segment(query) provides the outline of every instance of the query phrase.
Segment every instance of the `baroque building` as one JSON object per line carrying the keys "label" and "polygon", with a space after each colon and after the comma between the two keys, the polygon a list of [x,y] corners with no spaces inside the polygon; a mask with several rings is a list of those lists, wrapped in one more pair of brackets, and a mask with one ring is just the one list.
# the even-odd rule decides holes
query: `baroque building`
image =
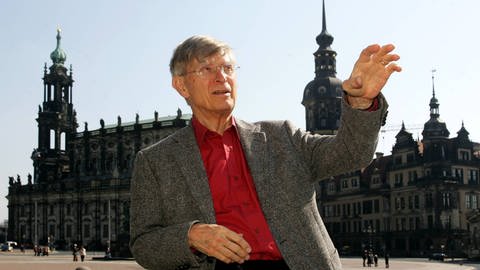
{"label": "baroque building", "polygon": [[401,256],[425,256],[433,252],[444,252],[451,256],[478,256],[478,231],[480,227],[478,215],[480,192],[479,172],[480,168],[480,144],[471,141],[468,132],[463,124],[456,137],[450,138],[446,124],[440,118],[439,103],[433,86],[433,93],[430,103],[430,118],[424,125],[421,139],[415,140],[402,123],[401,129],[396,136],[396,141],[389,156],[379,153],[369,166],[363,169],[320,182],[319,206],[322,216],[336,246],[342,253],[361,254],[363,250],[371,250],[380,254],[388,253]]}
{"label": "baroque building", "polygon": [[119,116],[116,124],[106,125],[101,118],[99,129],[89,130],[86,122],[83,131],[77,131],[78,125],[73,104],[73,84],[72,67],[68,70],[65,66],[66,54],[61,47],[61,35],[58,29],[57,38],[57,46],[50,56],[53,63],[49,68],[45,65],[43,79],[43,101],[38,110],[38,146],[33,150],[32,157],[34,170],[33,177],[29,175],[26,183],[21,183],[20,176],[9,178],[8,207],[9,214],[8,225],[8,234],[10,239],[14,239],[18,242],[34,245],[47,245],[62,249],[68,248],[73,243],[85,244],[89,250],[102,249],[112,245],[112,250],[128,255],[130,182],[133,162],[136,152],[171,134],[176,130],[189,124],[191,115],[183,115],[179,109],[176,116],[160,117],[155,111],[154,118],[140,121],[137,114],[134,122],[123,123]]}
{"label": "baroque building", "polygon": [[[401,129],[396,136],[396,141],[389,156],[379,153],[369,166],[360,170],[326,179],[320,180],[317,191],[317,200],[320,212],[334,243],[341,253],[360,255],[367,249],[382,254],[389,252],[394,255],[413,256],[424,256],[434,251],[442,251],[454,255],[467,254],[471,257],[480,255],[480,209],[479,201],[480,197],[479,171],[480,167],[480,144],[472,142],[463,123],[455,138],[449,138],[450,133],[445,124],[440,118],[439,103],[435,94],[434,81],[432,76],[432,97],[430,101],[430,119],[423,125],[422,140],[414,140],[403,124]],[[341,110],[342,87],[340,79],[336,78],[336,52],[331,49],[333,38],[327,31],[326,26],[325,5],[323,5],[323,25],[321,34],[317,38],[319,49],[314,53],[315,61],[315,77],[305,88],[302,103],[305,107],[306,127],[309,132],[325,135],[335,134],[338,129]]]}
{"label": "baroque building", "polygon": [[[141,120],[137,114],[134,121],[123,123],[119,116],[116,123],[107,125],[100,118],[100,129],[89,130],[86,122],[79,132],[73,101],[73,81],[72,70],[65,67],[66,55],[60,45],[60,31],[57,35],[57,48],[50,54],[53,64],[44,70],[44,99],[38,110],[38,145],[32,153],[34,171],[25,184],[11,176],[8,197],[8,234],[10,239],[20,243],[50,245],[63,249],[74,243],[84,243],[92,250],[109,246],[120,255],[128,254],[130,184],[133,160],[137,151],[150,145],[189,124],[191,115],[185,115],[179,110],[175,116],[159,117],[155,111],[153,119]],[[378,154],[369,166],[360,170],[319,181],[317,199],[320,212],[333,241],[340,252],[358,255],[365,249],[371,249],[380,254],[387,251],[393,255],[421,255],[433,251],[478,253],[480,241],[480,185],[479,180],[480,158],[480,144],[472,142],[464,124],[452,139],[445,123],[440,119],[439,104],[434,87],[430,104],[430,118],[423,127],[422,139],[415,140],[404,124],[396,136],[391,155]],[[330,48],[334,38],[326,30],[325,4],[323,6],[322,32],[315,38],[320,48],[314,53],[315,67],[315,78],[305,86],[302,103],[305,107],[306,130],[320,134],[335,134],[339,126],[342,92],[341,80],[336,77],[336,52]]]}

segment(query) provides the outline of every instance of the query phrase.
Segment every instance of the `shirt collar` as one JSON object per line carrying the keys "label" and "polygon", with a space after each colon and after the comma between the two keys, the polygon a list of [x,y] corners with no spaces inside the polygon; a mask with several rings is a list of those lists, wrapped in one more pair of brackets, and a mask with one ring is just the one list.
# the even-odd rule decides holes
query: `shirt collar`
{"label": "shirt collar", "polygon": [[[205,142],[207,134],[215,134],[220,136],[219,134],[206,128],[205,126],[201,124],[195,116],[193,116],[192,119],[192,125],[197,142],[200,146],[203,142]],[[237,131],[236,122],[234,117],[232,115],[231,120],[232,126],[228,128],[225,132],[227,132],[230,130]]]}

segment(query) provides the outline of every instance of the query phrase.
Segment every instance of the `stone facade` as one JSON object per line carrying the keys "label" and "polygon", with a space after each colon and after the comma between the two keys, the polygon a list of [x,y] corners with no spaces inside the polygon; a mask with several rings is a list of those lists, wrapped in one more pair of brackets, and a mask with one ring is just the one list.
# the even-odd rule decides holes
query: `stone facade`
{"label": "stone facade", "polygon": [[191,115],[183,115],[179,109],[175,116],[159,117],[155,111],[153,119],[140,120],[138,114],[134,122],[122,123],[120,116],[115,124],[107,125],[100,119],[100,129],[90,131],[86,122],[83,131],[77,132],[78,126],[72,100],[72,89],[73,81],[71,67],[69,74],[64,65],[67,56],[60,47],[60,30],[57,36],[57,47],[51,55],[53,63],[48,69],[45,64],[44,79],[44,99],[38,110],[38,147],[34,149],[31,157],[34,165],[34,176],[29,175],[26,183],[22,183],[19,175],[16,180],[11,176],[8,197],[8,232],[9,238],[28,245],[47,245],[65,250],[74,243],[87,245],[87,250],[102,249],[112,244],[112,251],[128,255],[129,223],[130,181],[135,154],[141,149],[153,144],[189,123]]}
{"label": "stone facade", "polygon": [[401,256],[424,256],[436,251],[442,251],[455,256],[465,255],[478,248],[477,241],[480,225],[477,213],[480,206],[480,182],[479,178],[480,162],[480,145],[471,141],[464,126],[457,132],[457,137],[448,138],[449,133],[444,122],[439,119],[439,105],[434,93],[430,104],[432,117],[425,123],[422,140],[414,140],[403,124],[401,129],[396,136],[396,141],[389,156],[384,156],[380,152],[367,168],[320,182],[318,201],[323,219],[336,245],[342,252],[359,254],[366,249],[371,249],[382,254],[386,252]]}

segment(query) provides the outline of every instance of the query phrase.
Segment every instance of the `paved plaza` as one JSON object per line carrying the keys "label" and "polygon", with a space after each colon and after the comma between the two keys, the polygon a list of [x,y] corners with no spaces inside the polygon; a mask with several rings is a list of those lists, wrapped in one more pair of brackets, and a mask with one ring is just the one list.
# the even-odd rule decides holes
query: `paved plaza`
{"label": "paved plaza", "polygon": [[[10,252],[0,252],[0,269],[11,270],[80,270],[131,270],[144,269],[133,260],[112,260],[108,261],[100,260],[93,260],[92,257],[96,257],[100,258],[102,256],[101,252],[90,254],[87,253],[87,259],[83,262],[72,262],[72,256],[67,252],[58,252],[54,253],[49,256],[33,256],[33,252],[28,250],[23,254],[18,251]],[[437,270],[471,270],[480,269],[480,267],[466,266],[459,263],[429,261],[426,259],[400,259],[392,258],[390,261],[390,269],[395,270],[428,270],[432,269]],[[378,267],[362,267],[362,258],[342,258],[342,261],[344,270],[350,270],[361,269],[366,270],[385,269],[385,264],[380,258]]]}

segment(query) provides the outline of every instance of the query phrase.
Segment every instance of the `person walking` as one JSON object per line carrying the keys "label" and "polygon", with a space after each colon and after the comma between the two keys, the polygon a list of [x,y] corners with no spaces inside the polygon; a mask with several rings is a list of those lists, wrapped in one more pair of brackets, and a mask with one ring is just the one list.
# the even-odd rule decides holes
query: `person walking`
{"label": "person walking", "polygon": [[73,261],[78,261],[78,255],[79,251],[77,245],[78,244],[73,244],[72,249]]}
{"label": "person walking", "polygon": [[79,254],[82,262],[85,260],[86,254],[86,248],[82,245],[81,245],[79,250]]}

